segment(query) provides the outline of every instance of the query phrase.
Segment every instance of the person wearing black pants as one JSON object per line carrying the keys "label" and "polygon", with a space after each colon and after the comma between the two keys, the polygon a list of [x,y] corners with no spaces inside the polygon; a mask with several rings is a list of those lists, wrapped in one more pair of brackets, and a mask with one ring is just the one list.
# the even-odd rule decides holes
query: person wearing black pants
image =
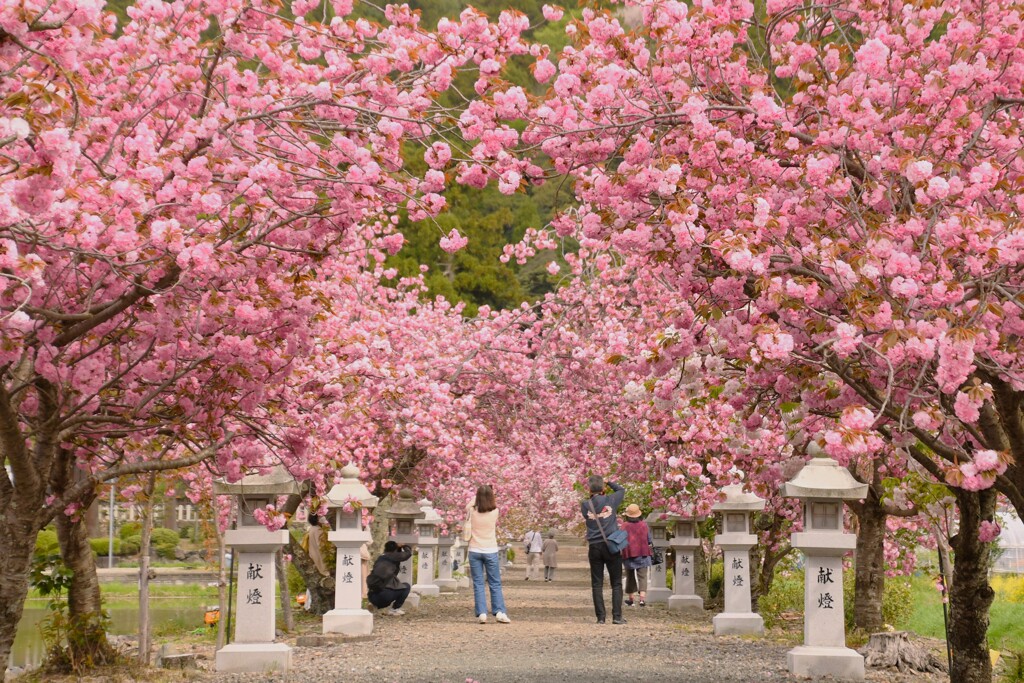
{"label": "person wearing black pants", "polygon": [[612,492],[606,494],[606,485],[604,479],[598,475],[592,475],[588,480],[589,499],[581,504],[581,511],[586,523],[586,539],[588,543],[588,557],[590,568],[593,599],[597,623],[602,624],[606,622],[606,613],[603,595],[603,578],[606,568],[610,579],[612,590],[612,624],[625,624],[622,614],[623,591],[622,580],[622,562],[621,553],[611,553],[607,546],[606,537],[618,529],[616,512],[624,500],[625,490],[618,483],[609,482],[607,486]]}

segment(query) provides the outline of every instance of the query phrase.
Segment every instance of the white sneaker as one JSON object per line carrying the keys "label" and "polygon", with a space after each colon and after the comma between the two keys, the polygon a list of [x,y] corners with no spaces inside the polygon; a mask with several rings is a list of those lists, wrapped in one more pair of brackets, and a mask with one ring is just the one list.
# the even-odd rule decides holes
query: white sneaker
{"label": "white sneaker", "polygon": [[478,617],[478,621],[482,624],[486,624],[487,620],[487,614],[485,613],[481,613]]}
{"label": "white sneaker", "polygon": [[507,624],[511,622],[508,616],[503,612],[498,612],[495,616],[497,622]]}
{"label": "white sneaker", "polygon": [[387,610],[387,615],[398,616],[403,616],[407,613],[403,610],[392,607]]}

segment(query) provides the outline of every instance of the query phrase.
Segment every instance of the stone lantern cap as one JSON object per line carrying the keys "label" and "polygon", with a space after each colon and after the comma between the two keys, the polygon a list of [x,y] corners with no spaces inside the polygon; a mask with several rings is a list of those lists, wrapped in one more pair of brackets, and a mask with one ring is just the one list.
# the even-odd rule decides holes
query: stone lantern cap
{"label": "stone lantern cap", "polygon": [[267,474],[251,473],[246,475],[239,481],[231,483],[219,478],[213,482],[213,493],[220,495],[263,496],[276,495],[287,495],[299,493],[299,486],[293,477],[280,465],[275,465]]}
{"label": "stone lantern cap", "polygon": [[685,521],[700,522],[706,519],[706,516],[702,515],[695,515],[692,510],[690,512],[676,513],[672,513],[668,514],[668,519],[672,521]]}
{"label": "stone lantern cap", "polygon": [[823,499],[854,500],[866,498],[868,486],[857,481],[847,469],[839,465],[836,460],[826,457],[814,457],[808,461],[795,477],[783,485],[782,496],[787,497],[805,499]]}
{"label": "stone lantern cap", "polygon": [[671,522],[664,510],[653,510],[647,517],[645,520],[649,527],[659,526],[667,528]]}
{"label": "stone lantern cap", "polygon": [[431,501],[425,498],[417,501],[417,504],[423,513],[423,518],[416,521],[416,524],[421,525],[440,525],[443,520],[441,516],[433,507]]}
{"label": "stone lantern cap", "polygon": [[383,516],[393,519],[421,519],[425,517],[425,513],[415,501],[412,492],[407,490],[401,490],[398,495],[398,499],[395,503]]}
{"label": "stone lantern cap", "polygon": [[717,502],[712,508],[715,512],[730,511],[749,512],[760,511],[764,509],[766,501],[755,494],[751,492],[745,492],[742,484],[732,484],[723,488],[726,497],[724,501]]}
{"label": "stone lantern cap", "polygon": [[364,484],[359,480],[359,469],[350,464],[341,469],[342,478],[340,482],[334,485],[326,495],[328,506],[334,508],[343,506],[349,502],[358,502],[363,508],[372,509],[377,506],[379,499],[371,494]]}

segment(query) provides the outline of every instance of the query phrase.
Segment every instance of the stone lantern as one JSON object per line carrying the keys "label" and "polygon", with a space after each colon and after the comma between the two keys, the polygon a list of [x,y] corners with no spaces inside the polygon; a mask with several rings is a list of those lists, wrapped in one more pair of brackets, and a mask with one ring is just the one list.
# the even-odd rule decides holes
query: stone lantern
{"label": "stone lantern", "polygon": [[372,541],[370,531],[364,527],[362,520],[362,509],[373,510],[379,502],[359,480],[359,470],[351,463],[341,470],[342,480],[331,488],[325,497],[334,521],[334,529],[328,533],[328,540],[336,546],[335,607],[323,616],[323,633],[340,633],[348,635],[367,635],[373,632],[373,615],[362,607],[362,591],[363,581],[360,549],[363,544]]}
{"label": "stone lantern", "polygon": [[691,515],[668,515],[674,522],[674,534],[670,543],[675,552],[675,559],[673,593],[668,600],[668,609],[704,613],[703,599],[695,593],[696,550],[701,542],[698,533],[698,524],[705,518]]}
{"label": "stone lantern", "polygon": [[[650,604],[661,603],[667,603],[673,592],[667,588],[666,573],[666,562],[662,564],[651,566],[646,602]],[[663,556],[667,558],[667,551],[670,545],[668,529],[670,523],[664,511],[653,510],[646,519],[648,526],[651,530],[654,547],[662,550]]]}
{"label": "stone lantern", "polygon": [[801,499],[804,513],[803,531],[792,534],[791,545],[805,553],[804,644],[787,652],[788,669],[796,675],[808,677],[831,676],[839,680],[864,681],[864,657],[845,645],[842,555],[856,547],[856,535],[844,533],[844,500],[864,499],[867,494],[867,485],[858,481],[832,458],[825,457],[820,447],[813,443],[808,450],[814,456],[793,479],[783,485],[783,496]]}
{"label": "stone lantern", "polygon": [[[420,519],[425,516],[419,505],[415,502],[413,492],[404,489],[398,492],[397,500],[384,515],[394,522],[393,534],[388,538],[400,545],[411,545],[414,551],[419,539],[415,532],[415,520]],[[400,581],[412,584],[412,558],[400,564],[398,577]],[[414,608],[419,606],[419,595],[411,592],[405,603]]]}
{"label": "stone lantern", "polygon": [[291,663],[291,648],[283,643],[276,643],[275,596],[277,584],[275,554],[290,540],[287,529],[271,531],[256,521],[252,512],[276,501],[278,496],[298,493],[298,486],[290,474],[278,465],[266,474],[248,474],[235,484],[216,479],[212,491],[218,495],[234,495],[238,497],[239,517],[236,528],[226,531],[225,541],[235,555],[238,569],[234,641],[216,652],[216,669],[221,672],[263,672],[272,670],[287,671]]}
{"label": "stone lantern", "polygon": [[714,505],[712,509],[722,514],[722,529],[716,539],[716,544],[724,550],[724,576],[725,610],[713,618],[714,635],[763,634],[763,618],[752,611],[750,585],[751,579],[749,551],[758,541],[752,530],[752,514],[763,509],[766,501],[752,493],[744,492],[742,483],[724,487],[725,500]]}
{"label": "stone lantern", "polygon": [[417,562],[418,562],[417,581],[412,587],[412,591],[422,596],[437,596],[440,592],[440,588],[434,581],[435,560],[434,556],[438,545],[439,527],[443,521],[428,499],[422,499],[417,502],[424,514],[423,519],[418,519],[415,523],[419,531],[418,536],[419,540]]}
{"label": "stone lantern", "polygon": [[453,563],[455,558],[453,548],[456,542],[456,537],[452,535],[452,530],[450,524],[447,529],[437,537],[437,578],[434,582],[441,592],[456,592],[457,582],[453,577]]}

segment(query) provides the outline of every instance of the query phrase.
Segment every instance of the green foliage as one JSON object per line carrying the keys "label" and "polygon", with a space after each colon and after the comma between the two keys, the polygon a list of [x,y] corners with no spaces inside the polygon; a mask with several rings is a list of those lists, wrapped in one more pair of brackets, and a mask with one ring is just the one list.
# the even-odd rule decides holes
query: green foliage
{"label": "green foliage", "polygon": [[999,671],[1000,679],[1000,683],[1024,683],[1024,651],[1017,650],[1003,657]]}
{"label": "green foliage", "polygon": [[140,522],[129,522],[122,525],[118,531],[118,536],[123,539],[125,539],[134,536],[140,536],[142,526]]}
{"label": "green foliage", "polygon": [[118,654],[109,645],[106,638],[106,631],[109,619],[105,612],[71,616],[68,611],[66,594],[71,584],[73,572],[63,561],[59,554],[47,554],[34,557],[29,577],[31,587],[40,595],[48,598],[47,608],[48,614],[39,623],[40,634],[47,652],[42,668],[47,673],[80,674],[96,666],[114,664]]}
{"label": "green foliage", "polygon": [[711,564],[710,573],[708,580],[708,593],[710,599],[715,599],[722,594],[724,583],[724,564],[719,561]]}
{"label": "green foliage", "polygon": [[154,528],[152,531],[151,543],[157,555],[164,558],[170,559],[174,559],[174,552],[177,547],[180,540],[178,535],[175,531],[164,528]]}
{"label": "green foliage", "polygon": [[[893,624],[897,629],[913,631],[926,637],[944,638],[942,604],[932,576],[916,576],[911,579],[912,606],[911,615],[904,622]],[[1018,648],[1020,643],[1024,643],[1024,605],[997,598],[993,603],[989,613],[990,621],[988,632],[990,647],[1013,649]]]}
{"label": "green foliage", "polygon": [[122,552],[124,556],[136,555],[140,552],[141,546],[141,535],[134,535],[122,539],[121,544]]}
{"label": "green foliage", "polygon": [[891,625],[904,622],[909,618],[913,611],[911,584],[909,579],[904,577],[895,577],[886,579],[883,595],[882,613],[884,623]]}
{"label": "green foliage", "polygon": [[51,555],[59,552],[59,542],[57,536],[56,531],[50,528],[46,528],[38,534],[35,544],[35,549],[34,553],[36,557]]}
{"label": "green foliage", "polygon": [[799,612],[803,611],[804,586],[803,573],[798,571],[792,572],[777,572],[768,593],[759,597],[758,604],[758,612],[763,618],[765,627],[770,629],[779,624],[784,613]]}
{"label": "green foliage", "polygon": [[[106,537],[89,538],[89,543],[95,555],[100,556],[106,556],[110,549],[110,539]],[[123,541],[116,536],[113,540],[113,555],[118,556],[123,555]]]}
{"label": "green foliage", "polygon": [[302,576],[292,563],[288,562],[286,566],[286,576],[290,594],[294,597],[303,594],[307,588],[304,580]]}

